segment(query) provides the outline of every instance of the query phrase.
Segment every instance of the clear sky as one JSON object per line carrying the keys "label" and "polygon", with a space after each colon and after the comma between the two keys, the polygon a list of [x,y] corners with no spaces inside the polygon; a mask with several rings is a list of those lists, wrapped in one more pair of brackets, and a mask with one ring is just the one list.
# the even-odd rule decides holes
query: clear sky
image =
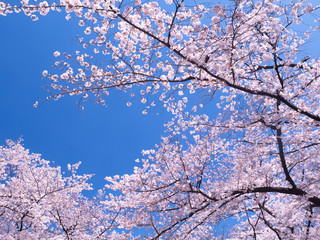
{"label": "clear sky", "polygon": [[21,14],[11,14],[6,17],[0,16],[0,27],[1,31],[0,46],[0,79],[1,83],[0,92],[0,144],[5,145],[5,139],[17,140],[22,136],[24,146],[32,152],[42,154],[43,158],[61,166],[66,170],[67,163],[82,162],[79,173],[96,173],[92,181],[95,189],[103,187],[105,183],[104,177],[108,175],[131,173],[135,164],[135,159],[141,157],[141,150],[153,148],[154,144],[159,143],[164,130],[163,124],[171,117],[161,108],[155,109],[146,115],[141,114],[143,108],[142,104],[134,104],[131,108],[126,107],[126,101],[128,97],[120,93],[108,98],[108,108],[92,103],[85,104],[85,110],[79,111],[76,102],[76,98],[67,97],[56,101],[50,101],[37,108],[32,107],[35,101],[44,99],[47,95],[41,87],[47,83],[42,77],[42,71],[46,69],[50,72],[54,60],[53,52],[57,50],[61,52],[67,51],[72,53],[80,47],[72,39],[78,34],[82,34],[81,28],[77,26],[76,22],[67,22],[64,18],[65,14],[52,13],[45,17],[40,17],[40,21],[34,22],[29,18]]}

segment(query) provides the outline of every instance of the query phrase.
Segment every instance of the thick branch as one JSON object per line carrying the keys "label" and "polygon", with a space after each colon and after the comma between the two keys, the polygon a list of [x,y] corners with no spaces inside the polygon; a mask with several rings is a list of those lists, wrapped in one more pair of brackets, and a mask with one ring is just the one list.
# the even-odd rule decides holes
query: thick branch
{"label": "thick branch", "polygon": [[281,129],[280,127],[276,129],[277,135],[277,142],[279,151],[279,155],[283,171],[284,171],[286,178],[286,179],[291,185],[295,190],[297,187],[290,175],[288,169],[285,158],[284,150],[283,149],[283,145],[281,137],[282,135]]}
{"label": "thick branch", "polygon": [[[281,193],[290,195],[303,196],[307,195],[307,191],[306,193],[304,190],[297,188],[292,188],[274,187],[255,187],[257,188],[242,190],[237,190],[233,192],[232,191],[232,195],[240,194],[253,193]],[[312,203],[317,207],[320,207],[320,198],[313,196],[315,197],[310,197],[309,196],[308,201]]]}

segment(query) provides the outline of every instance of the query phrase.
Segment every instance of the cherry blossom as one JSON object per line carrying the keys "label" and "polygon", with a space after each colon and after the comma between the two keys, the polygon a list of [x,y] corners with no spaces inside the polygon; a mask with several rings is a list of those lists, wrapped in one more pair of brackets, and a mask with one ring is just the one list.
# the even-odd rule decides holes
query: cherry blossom
{"label": "cherry blossom", "polygon": [[59,51],[55,51],[53,55],[56,57],[60,56],[60,52]]}

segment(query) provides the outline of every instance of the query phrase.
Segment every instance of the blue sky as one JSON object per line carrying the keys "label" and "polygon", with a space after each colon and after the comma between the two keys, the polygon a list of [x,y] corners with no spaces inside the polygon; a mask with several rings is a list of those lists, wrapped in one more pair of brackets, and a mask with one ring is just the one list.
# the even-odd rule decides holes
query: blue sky
{"label": "blue sky", "polygon": [[155,109],[146,115],[141,114],[143,106],[137,103],[130,108],[126,107],[125,97],[120,92],[108,98],[108,108],[93,103],[86,103],[84,111],[79,111],[75,98],[66,97],[56,101],[50,101],[37,108],[32,107],[35,101],[44,99],[47,95],[41,87],[47,83],[42,78],[42,71],[46,69],[50,72],[54,60],[53,52],[57,50],[61,52],[73,52],[80,47],[70,38],[83,34],[81,28],[77,26],[76,22],[67,22],[64,18],[65,14],[52,13],[45,17],[40,17],[39,21],[34,22],[29,18],[21,14],[11,14],[6,17],[0,16],[0,27],[2,35],[0,42],[0,79],[1,83],[0,94],[0,144],[5,145],[5,139],[17,140],[22,136],[24,146],[32,152],[42,154],[43,158],[61,166],[66,170],[67,163],[82,162],[79,173],[95,173],[92,183],[95,189],[103,187],[105,183],[104,177],[108,175],[131,173],[135,164],[135,159],[141,157],[141,150],[153,148],[154,144],[159,143],[164,130],[163,123],[170,119],[170,115],[161,108]]}

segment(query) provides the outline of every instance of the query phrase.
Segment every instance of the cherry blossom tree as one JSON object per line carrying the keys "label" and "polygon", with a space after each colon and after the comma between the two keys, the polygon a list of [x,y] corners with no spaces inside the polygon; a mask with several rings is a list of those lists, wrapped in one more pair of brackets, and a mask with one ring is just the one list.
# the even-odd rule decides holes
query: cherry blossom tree
{"label": "cherry blossom tree", "polygon": [[1,239],[82,239],[105,238],[122,239],[121,234],[112,231],[116,212],[107,211],[99,202],[98,198],[90,200],[83,196],[83,190],[91,190],[91,186],[87,182],[91,175],[77,175],[76,171],[80,164],[68,165],[70,172],[70,176],[62,176],[60,167],[54,167],[50,166],[48,161],[41,159],[39,154],[31,154],[19,143],[7,141],[8,147],[0,147],[0,163],[1,167],[0,178],[1,183],[0,188],[0,235]]}
{"label": "cherry blossom tree", "polygon": [[[189,1],[177,0],[154,1],[98,0],[68,0],[34,3],[25,0],[15,5],[5,1],[0,3],[0,13],[4,15],[21,11],[35,20],[51,11],[66,11],[67,19],[79,17],[79,25],[84,27],[84,35],[77,39],[83,50],[74,54],[54,52],[54,56],[59,58],[52,73],[46,70],[42,74],[49,82],[47,100],[60,98],[67,95],[79,97],[80,104],[90,99],[105,105],[110,91],[127,92],[129,106],[138,98],[145,106],[144,114],[157,104],[161,105],[173,114],[173,119],[167,125],[169,133],[155,149],[144,151],[144,157],[131,175],[107,177],[107,188],[121,193],[106,196],[103,205],[108,210],[117,210],[117,216],[114,221],[118,229],[124,229],[137,237],[155,239],[213,239],[222,234],[219,230],[219,223],[233,222],[224,237],[231,239],[316,239],[320,235],[319,220],[320,195],[319,176],[320,74],[320,59],[309,46],[319,35],[319,6],[312,0],[282,1],[276,0]],[[211,103],[207,115],[196,112],[207,102]]]}

